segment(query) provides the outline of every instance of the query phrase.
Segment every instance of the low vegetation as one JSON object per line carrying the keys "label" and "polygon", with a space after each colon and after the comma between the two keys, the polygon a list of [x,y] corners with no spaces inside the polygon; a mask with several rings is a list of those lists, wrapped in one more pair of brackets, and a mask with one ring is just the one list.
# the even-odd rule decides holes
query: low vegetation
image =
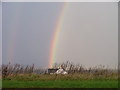
{"label": "low vegetation", "polygon": [[59,67],[57,66],[62,66],[63,69],[69,73],[65,75],[57,74],[53,74],[51,75],[47,73],[47,69],[43,69],[35,68],[34,65],[28,66],[23,66],[18,64],[14,65],[11,65],[10,63],[7,65],[2,65],[2,75],[3,87],[6,88],[10,87],[15,88],[19,87],[20,88],[28,88],[32,87],[37,88],[35,87],[50,88],[55,88],[53,87],[60,88],[64,88],[68,87],[73,88],[71,87],[82,88],[117,88],[118,86],[118,75],[117,70],[113,70],[106,68],[103,66],[96,67],[92,67],[87,69],[85,68],[81,65],[75,65],[69,62],[65,62],[67,63],[57,64],[56,64],[52,67],[55,68]]}

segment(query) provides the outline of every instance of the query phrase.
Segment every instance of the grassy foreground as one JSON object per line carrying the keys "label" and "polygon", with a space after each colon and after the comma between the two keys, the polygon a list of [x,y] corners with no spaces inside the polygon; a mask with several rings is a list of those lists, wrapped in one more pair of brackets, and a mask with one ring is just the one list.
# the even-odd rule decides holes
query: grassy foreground
{"label": "grassy foreground", "polygon": [[14,80],[10,81],[4,80],[3,83],[3,88],[37,88],[35,87],[40,88],[117,88],[118,86],[118,82],[115,80],[101,80],[103,81],[99,80],[87,80],[81,81],[77,80],[79,81],[75,80],[71,81],[69,80],[65,81],[67,80],[61,81],[62,80],[52,81],[16,81]]}
{"label": "grassy foreground", "polygon": [[2,84],[3,86],[1,87],[6,88],[118,88],[118,80],[116,75],[106,76],[96,76],[84,74],[77,74],[71,75],[73,74],[67,75],[37,75],[34,74],[30,75],[24,75],[10,76],[4,79],[3,80]]}

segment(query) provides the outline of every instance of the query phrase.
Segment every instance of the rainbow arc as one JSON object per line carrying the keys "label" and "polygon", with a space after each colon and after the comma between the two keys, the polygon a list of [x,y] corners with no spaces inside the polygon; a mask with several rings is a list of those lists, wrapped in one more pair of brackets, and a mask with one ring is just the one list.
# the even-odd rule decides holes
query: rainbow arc
{"label": "rainbow arc", "polygon": [[58,41],[59,37],[59,34],[62,28],[63,23],[66,10],[68,6],[68,3],[64,2],[64,3],[61,9],[60,13],[56,22],[55,29],[55,31],[53,35],[52,42],[51,40],[50,54],[49,67],[52,68],[52,65],[54,64],[56,57],[55,59],[56,55],[57,50],[56,52],[58,42],[59,40]]}

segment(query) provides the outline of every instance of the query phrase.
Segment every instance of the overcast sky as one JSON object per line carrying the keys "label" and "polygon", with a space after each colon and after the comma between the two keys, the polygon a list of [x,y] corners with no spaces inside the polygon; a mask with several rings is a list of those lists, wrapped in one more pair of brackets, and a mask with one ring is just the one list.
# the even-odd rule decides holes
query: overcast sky
{"label": "overcast sky", "polygon": [[[82,64],[87,67],[91,66],[102,65],[113,67],[117,66],[118,62],[118,46],[117,42],[118,38],[118,10],[117,3],[68,3],[67,9],[65,10],[64,19],[61,30],[59,36],[56,52],[56,62],[63,62],[68,60],[74,62],[72,63],[77,63]],[[24,64],[33,64],[43,67],[47,67],[49,62],[50,49],[51,41],[53,34],[55,30],[55,26],[58,19],[57,18],[60,14],[63,3],[56,3],[52,2],[48,3],[38,2],[40,3],[3,3],[2,6],[2,16],[3,14],[2,21],[3,26],[2,29],[2,45],[3,53],[2,51],[3,56],[2,61],[3,59],[3,63],[7,63],[10,61],[15,63]]]}

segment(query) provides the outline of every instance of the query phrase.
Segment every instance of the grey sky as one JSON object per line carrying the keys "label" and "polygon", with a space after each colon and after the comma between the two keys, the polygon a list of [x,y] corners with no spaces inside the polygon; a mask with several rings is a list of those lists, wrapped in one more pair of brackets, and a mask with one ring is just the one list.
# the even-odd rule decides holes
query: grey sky
{"label": "grey sky", "polygon": [[[117,22],[118,18],[117,7],[117,3],[69,3],[67,9],[65,13],[63,25],[62,29],[61,29],[56,56],[56,62],[62,62],[68,60],[69,60],[75,63],[79,63],[84,65],[87,66],[95,66],[100,64],[104,65],[108,65],[111,67],[115,67],[115,64],[117,67],[117,46],[117,39],[118,27]],[[11,61],[15,63],[26,64],[30,64],[35,63],[33,64],[38,65],[44,67],[48,66],[50,52],[50,48],[52,36],[55,28],[56,22],[62,7],[63,3],[45,3],[39,2],[41,3],[3,3],[2,13],[3,15],[2,19],[4,20],[2,21],[3,27],[3,35],[2,39],[3,49],[3,63],[8,63],[8,61]]]}
{"label": "grey sky", "polygon": [[118,59],[118,35],[118,14],[117,3],[71,3],[69,6],[69,8],[66,13],[64,22],[63,27],[61,31],[57,53],[58,51],[57,57],[58,61],[66,59],[70,60],[74,62],[82,64],[86,66],[93,66],[101,64],[115,67],[115,64],[117,67]]}

